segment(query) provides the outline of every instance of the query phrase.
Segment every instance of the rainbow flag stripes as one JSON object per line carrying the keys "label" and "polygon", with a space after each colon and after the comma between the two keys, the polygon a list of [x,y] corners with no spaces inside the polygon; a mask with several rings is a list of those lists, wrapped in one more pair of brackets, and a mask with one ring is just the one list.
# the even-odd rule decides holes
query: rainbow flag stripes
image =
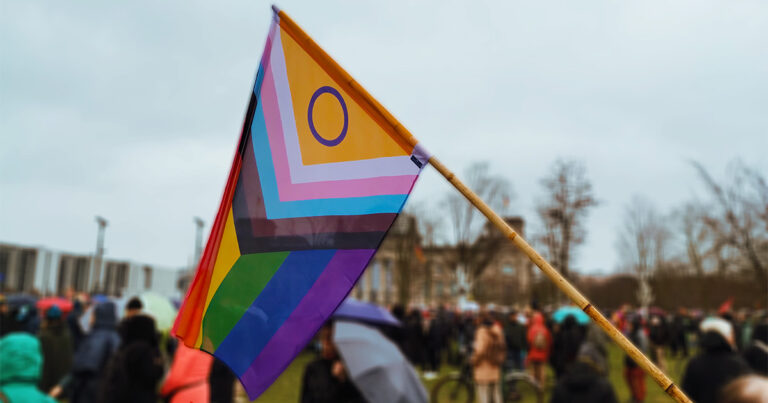
{"label": "rainbow flag stripes", "polygon": [[277,378],[348,294],[374,254],[401,209],[429,156],[412,138],[402,136],[360,93],[355,84],[297,27],[281,13],[274,15],[238,146],[216,219],[193,281],[172,330],[187,346],[202,349],[222,360],[237,374],[251,399],[255,399]]}

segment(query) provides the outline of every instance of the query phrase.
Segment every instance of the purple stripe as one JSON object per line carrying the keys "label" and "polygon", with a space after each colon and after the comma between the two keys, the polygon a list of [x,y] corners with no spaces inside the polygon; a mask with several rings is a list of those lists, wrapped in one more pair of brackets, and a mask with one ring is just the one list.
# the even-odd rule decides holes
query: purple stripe
{"label": "purple stripe", "polygon": [[347,295],[376,251],[375,249],[362,249],[358,250],[338,250],[324,271],[288,318],[273,336],[240,379],[251,400],[255,400],[262,392],[266,390],[300,352]]}

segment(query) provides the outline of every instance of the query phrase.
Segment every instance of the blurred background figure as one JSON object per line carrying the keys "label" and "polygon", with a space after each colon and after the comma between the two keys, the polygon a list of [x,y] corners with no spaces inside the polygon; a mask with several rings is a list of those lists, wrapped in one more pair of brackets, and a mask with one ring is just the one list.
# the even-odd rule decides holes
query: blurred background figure
{"label": "blurred background figure", "polygon": [[119,330],[121,341],[120,346],[109,362],[102,392],[102,401],[134,403],[154,403],[156,398],[157,385],[164,373],[163,362],[159,347],[157,330],[154,319],[142,314],[136,314],[123,320]]}
{"label": "blurred background figure", "polygon": [[125,307],[125,312],[124,317],[125,319],[130,318],[133,316],[141,314],[143,309],[143,303],[139,297],[132,297],[127,303]]}
{"label": "blurred background figure", "polygon": [[318,337],[320,344],[320,356],[305,367],[301,389],[301,403],[365,403],[364,399],[355,385],[351,382],[332,339],[333,335],[333,325],[329,322],[319,330]]}
{"label": "blurred background figure", "polygon": [[763,376],[768,376],[768,317],[764,316],[755,324],[752,330],[751,339],[744,350],[743,356],[754,372]]}
{"label": "blurred background figure", "polygon": [[682,382],[682,388],[691,399],[699,403],[716,403],[723,387],[732,380],[742,375],[748,374],[752,371],[749,366],[735,350],[733,328],[729,322],[721,318],[709,317],[700,324],[701,336],[700,344],[701,352],[690,360],[686,368]]}
{"label": "blurred background figure", "polygon": [[41,372],[42,362],[40,351],[40,345],[37,339],[30,334],[17,332],[9,334],[0,339],[0,391],[7,399],[9,403],[54,403],[55,401],[37,388]]}
{"label": "blurred background figure", "polygon": [[167,403],[207,402],[211,401],[208,380],[214,356],[200,350],[190,348],[180,343],[176,349],[170,369],[160,391],[161,396]]}
{"label": "blurred background figure", "polygon": [[539,385],[544,386],[546,383],[546,364],[549,359],[552,343],[552,337],[550,332],[545,325],[544,318],[540,312],[535,311],[531,318],[530,325],[527,333],[528,349],[527,361],[533,377]]}
{"label": "blurred background figure", "polygon": [[52,397],[68,397],[71,403],[93,403],[99,401],[99,396],[108,361],[119,345],[120,339],[116,330],[117,320],[117,309],[115,304],[111,302],[106,302],[95,305],[91,319],[90,332],[84,337],[74,355],[71,371],[51,392]]}
{"label": "blurred background figure", "polygon": [[214,357],[209,377],[210,391],[210,403],[229,403],[233,402],[234,396],[234,389],[236,377],[227,365]]}
{"label": "blurred background figure", "polygon": [[500,327],[495,325],[491,315],[487,313],[483,313],[478,317],[477,328],[474,341],[474,350],[471,360],[477,398],[478,403],[501,403],[501,393],[500,372],[501,366],[506,359],[506,348],[504,335]]}
{"label": "blurred background figure", "polygon": [[[645,373],[629,355],[626,355],[624,362],[624,377],[630,392],[631,400],[633,403],[638,402],[644,402],[646,393],[645,382]],[[629,325],[627,337],[641,352],[648,355],[648,347],[649,343],[642,325],[642,317],[638,314],[634,314],[628,319]]]}
{"label": "blurred background figure", "polygon": [[748,375],[736,379],[725,386],[720,394],[720,403],[761,403],[768,402],[768,378],[756,375]]}
{"label": "blurred background figure", "polygon": [[614,390],[607,378],[608,371],[607,358],[601,349],[589,342],[585,342],[580,348],[575,360],[558,380],[551,397],[550,403],[590,403],[594,402],[611,403],[617,402]]}
{"label": "blurred background figure", "polygon": [[73,354],[73,347],[71,337],[68,329],[62,317],[62,310],[56,305],[54,305],[45,312],[45,317],[39,335],[39,340],[41,348],[43,361],[41,377],[39,383],[39,388],[44,391],[48,391],[58,384],[71,369]]}

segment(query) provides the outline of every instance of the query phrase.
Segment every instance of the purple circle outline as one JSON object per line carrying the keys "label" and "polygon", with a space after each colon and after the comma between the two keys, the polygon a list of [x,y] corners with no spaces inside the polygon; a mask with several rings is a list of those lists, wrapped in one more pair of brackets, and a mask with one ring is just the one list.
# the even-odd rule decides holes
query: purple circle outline
{"label": "purple circle outline", "polygon": [[[324,86],[316,90],[310,100],[307,115],[310,131],[317,141],[326,146],[330,147],[338,145],[346,136],[348,128],[348,112],[346,104],[340,93],[335,88],[328,86]],[[336,138],[329,140],[322,137],[317,131],[313,122],[313,113],[314,105],[318,97],[324,93],[328,93],[334,96],[339,102],[342,108],[344,116],[344,123],[340,134]]]}

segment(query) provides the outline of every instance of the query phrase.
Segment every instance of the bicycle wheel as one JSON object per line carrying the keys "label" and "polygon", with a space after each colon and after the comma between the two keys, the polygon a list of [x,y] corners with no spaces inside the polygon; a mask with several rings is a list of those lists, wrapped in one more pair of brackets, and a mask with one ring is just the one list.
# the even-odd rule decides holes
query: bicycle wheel
{"label": "bicycle wheel", "polygon": [[533,400],[538,403],[544,403],[544,390],[529,374],[522,372],[514,372],[507,374],[504,378],[507,393],[504,397],[504,402],[529,401]]}
{"label": "bicycle wheel", "polygon": [[474,392],[472,383],[457,376],[448,376],[441,379],[433,386],[431,393],[431,403],[472,403],[474,400]]}

